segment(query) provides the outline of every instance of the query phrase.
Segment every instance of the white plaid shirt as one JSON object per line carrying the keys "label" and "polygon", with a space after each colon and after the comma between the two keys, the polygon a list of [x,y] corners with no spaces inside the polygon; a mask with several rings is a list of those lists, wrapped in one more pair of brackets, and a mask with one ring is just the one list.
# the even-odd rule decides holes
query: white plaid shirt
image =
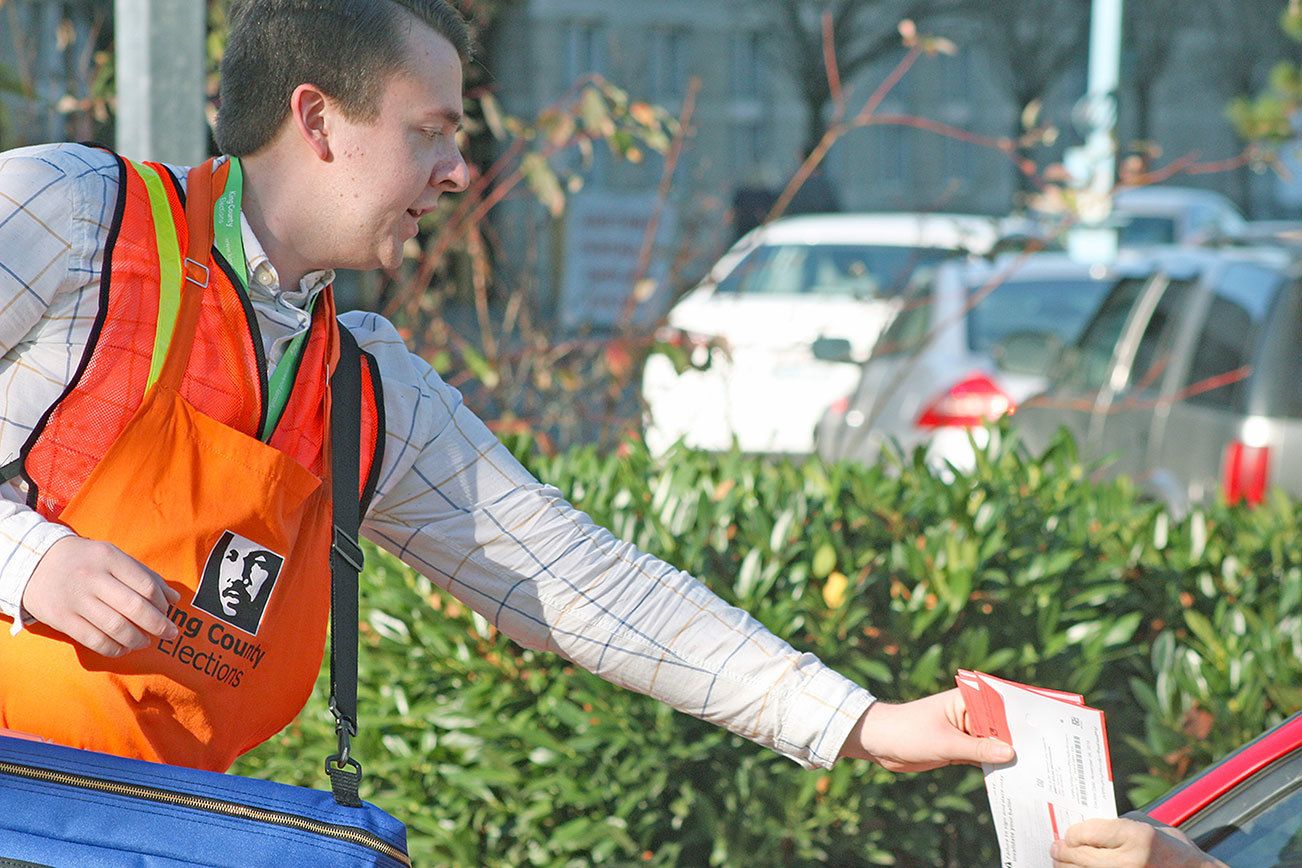
{"label": "white plaid shirt", "polygon": [[[377,358],[384,386],[387,437],[375,496],[362,525],[363,534],[430,578],[523,646],[554,651],[598,675],[767,745],[807,767],[830,766],[854,723],[873,700],[869,693],[772,634],[746,613],[727,605],[694,578],[618,539],[528,473],[426,362],[408,351],[392,324],[376,314],[355,312],[340,317],[362,347]],[[14,461],[44,411],[58,399],[76,371],[97,313],[103,253],[118,187],[116,163],[108,153],[74,145],[48,145],[0,153],[0,466]],[[15,617],[28,578],[47,549],[71,530],[43,519],[25,505],[25,485],[18,479],[0,487],[0,612]],[[308,275],[298,290],[282,292],[273,268],[245,223],[251,297],[271,368],[291,337],[307,327],[306,301],[333,277],[328,271]]]}

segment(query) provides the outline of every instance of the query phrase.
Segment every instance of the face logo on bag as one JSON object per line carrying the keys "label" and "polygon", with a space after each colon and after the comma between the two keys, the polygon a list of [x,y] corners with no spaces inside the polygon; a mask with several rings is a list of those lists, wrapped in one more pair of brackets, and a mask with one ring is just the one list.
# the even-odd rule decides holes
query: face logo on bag
{"label": "face logo on bag", "polygon": [[207,558],[201,582],[194,599],[195,606],[251,634],[257,634],[266,607],[284,562],[283,557],[240,535],[225,530]]}

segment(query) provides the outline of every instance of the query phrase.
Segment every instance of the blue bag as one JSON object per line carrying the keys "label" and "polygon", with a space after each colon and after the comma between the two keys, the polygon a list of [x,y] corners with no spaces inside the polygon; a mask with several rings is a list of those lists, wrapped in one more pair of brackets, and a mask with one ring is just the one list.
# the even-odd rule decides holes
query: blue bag
{"label": "blue bag", "polygon": [[410,866],[402,823],[368,803],[359,808],[339,805],[329,792],[213,772],[169,766],[44,743],[0,737],[0,866],[11,860],[54,866],[173,866],[177,865],[256,866],[340,865]]}

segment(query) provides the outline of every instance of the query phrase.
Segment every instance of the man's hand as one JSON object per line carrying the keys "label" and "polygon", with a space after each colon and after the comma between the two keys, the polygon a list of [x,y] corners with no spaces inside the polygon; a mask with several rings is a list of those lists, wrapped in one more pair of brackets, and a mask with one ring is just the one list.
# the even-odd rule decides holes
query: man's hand
{"label": "man's hand", "polygon": [[974,737],[968,732],[966,709],[959,691],[955,689],[908,703],[893,705],[877,701],[870,706],[843,745],[840,755],[870,760],[893,772],[925,771],[956,763],[979,764],[984,762],[996,764],[1012,761],[1014,753],[1010,746],[995,739]]}
{"label": "man's hand", "polygon": [[1128,819],[1092,819],[1074,825],[1066,831],[1063,840],[1054,842],[1051,852],[1055,868],[1070,866],[1106,866],[1110,868],[1220,868],[1225,868],[1224,864],[1200,850],[1182,833],[1171,827],[1159,827]]}
{"label": "man's hand", "polygon": [[178,635],[178,629],[166,616],[168,604],[179,599],[179,594],[167,586],[160,576],[111,544],[69,535],[52,545],[38,564],[27,585],[22,598],[23,609],[40,622],[63,633],[90,650],[105,656],[117,657],[148,645],[154,637],[169,639]]}

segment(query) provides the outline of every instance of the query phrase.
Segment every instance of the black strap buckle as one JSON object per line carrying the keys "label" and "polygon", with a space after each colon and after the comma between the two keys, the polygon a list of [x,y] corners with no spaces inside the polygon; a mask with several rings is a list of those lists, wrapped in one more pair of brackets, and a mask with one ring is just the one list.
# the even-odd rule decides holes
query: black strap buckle
{"label": "black strap buckle", "polygon": [[357,541],[335,524],[332,552],[338,554],[346,563],[360,574],[364,566],[364,553]]}
{"label": "black strap buckle", "polygon": [[333,695],[329,701],[329,709],[336,721],[336,733],[338,737],[339,752],[337,756],[342,764],[350,761],[350,740],[357,735],[357,727],[356,723],[340,711]]}
{"label": "black strap buckle", "polygon": [[359,792],[362,775],[362,767],[356,759],[336,755],[327,758],[325,762],[325,770],[331,781],[332,794],[337,804],[348,807],[363,807]]}
{"label": "black strap buckle", "polygon": [[332,783],[332,792],[336,802],[341,805],[351,807],[362,807],[359,794],[362,772],[361,764],[351,756],[351,738],[357,735],[356,723],[343,714],[338,708],[335,700],[332,696],[329,703],[329,708],[336,721],[336,732],[338,739],[338,752],[328,757],[325,762],[325,770]]}

